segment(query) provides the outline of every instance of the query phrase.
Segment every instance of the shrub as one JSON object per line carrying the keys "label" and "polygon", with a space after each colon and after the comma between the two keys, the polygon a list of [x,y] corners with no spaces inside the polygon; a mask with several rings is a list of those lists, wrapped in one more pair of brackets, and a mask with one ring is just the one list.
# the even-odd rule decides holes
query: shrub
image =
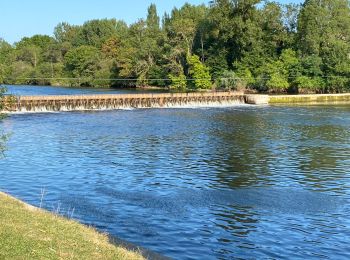
{"label": "shrub", "polygon": [[186,90],[186,77],[183,73],[178,76],[176,76],[169,74],[169,76],[168,76],[171,82],[170,87],[170,89],[176,90],[180,90],[182,91]]}
{"label": "shrub", "polygon": [[187,57],[187,61],[189,68],[189,75],[194,81],[192,85],[195,89],[199,90],[200,89],[210,89],[212,86],[211,78],[209,70],[209,68],[207,67],[202,63],[197,55],[192,55]]}

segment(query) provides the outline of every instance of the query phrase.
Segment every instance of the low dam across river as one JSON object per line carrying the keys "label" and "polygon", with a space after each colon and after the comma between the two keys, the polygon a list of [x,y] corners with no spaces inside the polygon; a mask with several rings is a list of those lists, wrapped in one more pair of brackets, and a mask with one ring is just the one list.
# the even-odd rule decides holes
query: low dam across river
{"label": "low dam across river", "polygon": [[124,109],[133,108],[150,108],[173,107],[200,106],[206,107],[211,106],[227,106],[241,104],[268,104],[268,95],[253,95],[239,94],[231,92],[210,92],[208,93],[173,93],[151,94],[117,94],[95,95],[73,95],[51,96],[9,96],[5,98],[4,109],[5,112],[37,112],[60,111],[102,110]]}
{"label": "low dam across river", "polygon": [[232,92],[202,92],[197,93],[193,93],[131,94],[114,94],[92,95],[64,95],[30,96],[5,96],[2,112],[44,112],[67,111],[102,110],[107,110],[137,108],[151,108],[204,107],[229,106],[242,104],[263,105],[307,105],[330,104],[350,104],[350,94],[323,94],[317,95],[313,94],[307,95],[270,95],[248,94],[243,94]]}

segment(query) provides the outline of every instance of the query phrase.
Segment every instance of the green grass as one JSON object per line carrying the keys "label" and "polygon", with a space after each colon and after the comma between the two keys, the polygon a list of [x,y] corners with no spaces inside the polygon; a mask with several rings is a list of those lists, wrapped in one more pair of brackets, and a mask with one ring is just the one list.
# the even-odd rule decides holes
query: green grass
{"label": "green grass", "polygon": [[80,224],[74,221],[66,219],[28,205],[3,193],[0,192],[0,259],[101,259],[143,259],[143,257],[139,254],[114,245],[110,243],[107,235],[99,233],[92,228]]}

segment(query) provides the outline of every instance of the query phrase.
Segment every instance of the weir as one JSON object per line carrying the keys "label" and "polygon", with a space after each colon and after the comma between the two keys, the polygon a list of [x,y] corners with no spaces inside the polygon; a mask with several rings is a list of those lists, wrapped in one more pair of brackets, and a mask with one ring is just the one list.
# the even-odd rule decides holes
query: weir
{"label": "weir", "polygon": [[150,108],[198,106],[206,107],[213,106],[229,106],[241,104],[268,104],[268,96],[264,95],[251,95],[239,94],[231,92],[207,92],[205,93],[173,93],[151,94],[123,94],[87,95],[39,96],[28,96],[8,97],[4,98],[4,112],[29,112],[72,111],[95,110],[109,110],[135,108]]}
{"label": "weir", "polygon": [[315,94],[293,95],[275,95],[269,96],[269,104],[274,105],[319,105],[326,104],[324,105],[335,104],[350,104],[350,93],[343,93],[341,94]]}

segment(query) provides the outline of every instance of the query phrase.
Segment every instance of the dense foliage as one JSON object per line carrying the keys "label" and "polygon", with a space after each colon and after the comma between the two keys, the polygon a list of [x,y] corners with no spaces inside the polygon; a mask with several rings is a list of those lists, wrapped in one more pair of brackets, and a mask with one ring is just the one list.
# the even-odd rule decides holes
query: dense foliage
{"label": "dense foliage", "polygon": [[0,40],[0,82],[12,84],[37,84],[106,87],[117,86],[147,86],[170,87],[177,90],[218,88],[247,89],[272,92],[297,92],[306,93],[341,92],[350,91],[350,9],[348,0],[307,0],[301,5],[286,5],[258,0],[215,0],[205,5],[197,6],[186,4],[181,9],[176,9],[160,18],[155,5],[149,6],[147,17],[129,25],[122,21],[114,20],[91,20],[80,26],[61,23],[54,30],[54,37],[39,35],[24,39],[12,45]]}

